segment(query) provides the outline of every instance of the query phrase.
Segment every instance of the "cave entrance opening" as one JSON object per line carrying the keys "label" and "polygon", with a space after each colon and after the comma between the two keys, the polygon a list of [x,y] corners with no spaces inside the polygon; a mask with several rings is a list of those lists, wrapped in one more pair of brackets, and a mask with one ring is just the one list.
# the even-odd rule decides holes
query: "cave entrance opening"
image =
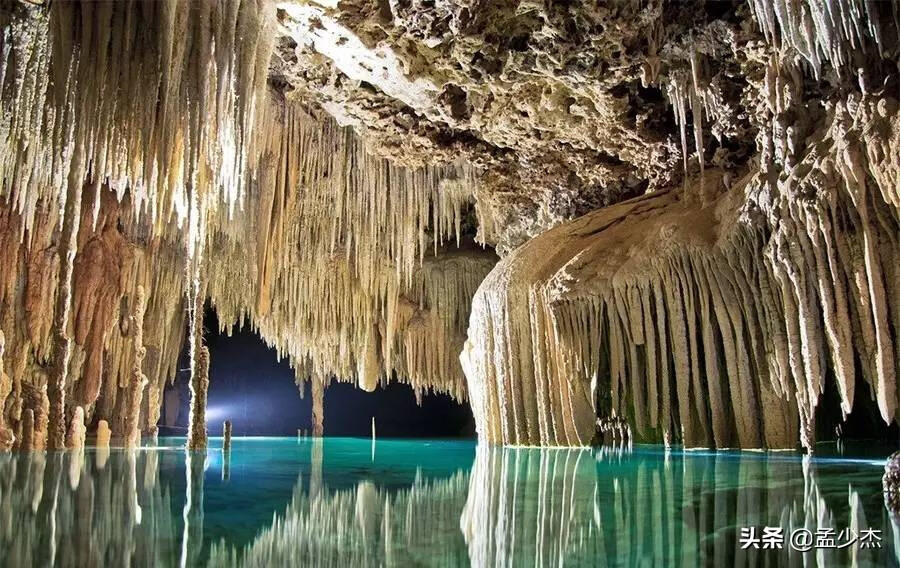
{"label": "cave entrance opening", "polygon": [[[293,436],[312,433],[313,398],[311,384],[308,378],[302,388],[296,384],[294,370],[248,326],[236,327],[230,336],[219,331],[219,323],[215,310],[207,306],[204,317],[204,341],[210,352],[209,388],[206,415],[209,436],[221,436],[224,420],[232,420],[234,436]],[[324,436],[370,437],[373,417],[378,437],[403,438],[475,438],[474,420],[468,403],[457,403],[448,395],[423,393],[420,405],[412,388],[395,380],[371,392],[363,391],[352,384],[333,381],[324,389]],[[186,342],[180,357],[175,383],[166,387],[160,423],[160,435],[184,436],[188,429],[190,406],[188,346]]]}

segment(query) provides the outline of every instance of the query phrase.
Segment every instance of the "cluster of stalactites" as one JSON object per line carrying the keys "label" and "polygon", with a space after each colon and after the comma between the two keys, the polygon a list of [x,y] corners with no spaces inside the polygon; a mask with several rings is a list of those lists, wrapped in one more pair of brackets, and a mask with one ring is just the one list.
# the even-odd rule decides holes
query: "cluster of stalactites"
{"label": "cluster of stalactites", "polygon": [[795,175],[771,183],[765,174],[752,175],[737,192],[725,193],[715,205],[698,209],[677,192],[645,197],[602,210],[542,235],[503,260],[483,284],[474,298],[467,347],[462,356],[479,435],[487,441],[510,444],[586,445],[594,434],[594,417],[622,416],[631,423],[637,439],[683,443],[690,446],[782,448],[815,443],[815,419],[830,367],[841,399],[841,420],[853,411],[869,412],[854,393],[862,380],[886,424],[896,419],[898,347],[894,335],[900,327],[900,252],[897,183],[900,125],[892,99],[856,99],[834,106],[828,124],[815,134],[822,143],[799,157]]}
{"label": "cluster of stalactites", "polygon": [[[895,36],[900,30],[896,23],[896,5],[888,1],[879,7],[880,3],[863,0],[753,0],[750,5],[756,21],[768,42],[781,48],[789,48],[808,62],[817,78],[821,76],[826,62],[830,63],[839,74],[853,74],[857,72],[853,55],[855,51],[861,50],[870,42],[874,43],[880,55],[884,55],[886,33]],[[893,30],[883,29],[890,18],[882,19],[879,12],[888,12],[894,10]]]}
{"label": "cluster of stalactites", "polygon": [[[896,23],[896,6],[894,6],[894,22],[889,18],[886,10],[875,3],[858,0],[829,0],[822,2],[802,0],[755,0],[750,3],[757,24],[770,46],[765,81],[761,93],[767,105],[783,111],[788,105],[792,87],[785,84],[801,78],[800,62],[810,65],[816,80],[823,76],[823,66],[827,63],[843,78],[855,77],[860,91],[867,93],[873,85],[867,85],[866,69],[859,67],[861,60],[881,61],[865,53],[872,43],[883,58],[887,49],[897,45],[900,29]],[[691,155],[696,156],[700,170],[705,167],[704,146],[704,120],[713,125],[720,114],[720,101],[708,83],[702,46],[692,40],[684,51],[684,61],[669,70],[664,80],[666,95],[671,105],[679,135],[685,172],[687,172]],[[757,118],[756,122],[763,130],[779,128],[777,123]],[[688,149],[688,132],[690,128],[694,141],[694,149]],[[760,149],[765,155],[766,143],[760,143]],[[782,137],[786,143],[793,133]],[[790,80],[775,80],[780,75]]]}
{"label": "cluster of stalactites", "polygon": [[[150,382],[141,407],[140,428],[157,423],[160,395],[167,380],[173,378],[183,335],[184,312],[179,294],[183,285],[183,246],[151,237],[147,218],[136,219],[127,199],[119,205],[113,193],[106,188],[96,229],[90,228],[91,209],[87,203],[82,209],[81,229],[73,265],[69,330],[73,342],[66,375],[66,416],[77,406],[83,407],[88,425],[106,418],[118,440],[124,435],[127,393],[133,375],[134,337],[138,324],[132,314],[140,287],[147,291],[148,306],[143,317],[143,342],[148,352],[141,365]],[[30,407],[39,425],[43,416],[38,399],[29,395],[30,390],[39,389],[48,381],[47,364],[53,351],[54,301],[59,289],[59,253],[53,242],[58,217],[43,204],[27,245],[19,241],[22,220],[7,203],[0,207],[3,229],[0,233],[0,316],[0,325],[6,338],[6,368],[12,389],[6,393],[0,388],[0,401],[5,401],[5,420],[15,433],[22,427],[23,410]]]}
{"label": "cluster of stalactites", "polygon": [[466,164],[438,165],[414,170],[398,167],[367,152],[364,142],[349,129],[339,127],[332,119],[317,120],[296,103],[270,104],[260,116],[261,151],[258,172],[246,207],[232,219],[211,219],[216,231],[209,238],[210,296],[225,327],[248,319],[262,336],[295,366],[299,382],[311,377],[326,384],[334,379],[353,382],[368,391],[397,374],[398,380],[410,383],[419,395],[432,389],[465,399],[465,382],[457,359],[473,293],[494,262],[492,255],[476,250],[459,253],[447,251],[460,243],[462,219],[474,192],[474,170]]}
{"label": "cluster of stalactites", "polygon": [[40,199],[64,207],[67,186],[91,179],[95,219],[100,209],[100,185],[109,184],[122,196],[127,188],[136,211],[149,213],[158,229],[174,218],[182,227],[188,218],[192,193],[202,192],[212,203],[224,202],[232,211],[240,201],[253,160],[251,130],[255,120],[257,92],[264,86],[273,37],[271,26],[273,11],[270,3],[204,0],[197,2],[58,2],[32,6],[25,2],[3,11],[0,77],[0,195],[11,200],[24,219],[22,232],[31,229]]}

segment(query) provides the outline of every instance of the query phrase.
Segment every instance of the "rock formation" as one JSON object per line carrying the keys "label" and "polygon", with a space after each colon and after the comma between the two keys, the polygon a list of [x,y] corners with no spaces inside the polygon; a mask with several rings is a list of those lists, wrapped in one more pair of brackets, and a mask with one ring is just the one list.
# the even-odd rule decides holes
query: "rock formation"
{"label": "rock formation", "polygon": [[0,447],[23,428],[25,410],[32,410],[34,447],[62,448],[66,422],[80,406],[91,427],[106,419],[126,439],[155,431],[166,384],[172,380],[185,341],[191,350],[192,448],[205,446],[203,311],[212,305],[225,332],[246,322],[292,364],[301,392],[310,380],[321,434],[321,395],[333,379],[371,390],[393,381],[408,383],[419,397],[438,391],[471,403],[481,440],[505,444],[585,445],[598,438],[598,424],[615,424],[635,439],[709,447],[813,447],[817,435],[854,416],[872,415],[888,426],[897,420],[900,316],[900,115],[896,98],[900,49],[896,4],[857,0],[717,2],[403,2],[283,0],[189,2],[9,2],[0,7],[0,323],[4,340],[0,378]]}
{"label": "rock formation", "polygon": [[223,445],[222,447],[223,451],[227,452],[231,450],[232,427],[232,423],[230,420],[226,420],[223,425]]}
{"label": "rock formation", "polygon": [[20,443],[18,448],[23,451],[30,451],[36,449],[34,437],[35,437],[35,427],[33,410],[29,408],[24,411],[21,427],[21,432],[19,437]]}
{"label": "rock formation", "polygon": [[885,466],[885,472],[882,479],[885,503],[892,515],[900,515],[900,452],[894,452],[888,459]]}
{"label": "rock formation", "polygon": [[84,412],[81,406],[75,408],[69,427],[66,434],[65,445],[65,449],[76,450],[83,449],[85,444],[86,432],[86,427],[84,423]]}
{"label": "rock formation", "polygon": [[209,385],[209,351],[207,347],[203,346],[196,357],[195,369],[192,369],[192,374],[190,386],[191,390],[191,401],[188,438],[188,448],[192,450],[205,450],[208,442],[208,434],[205,416],[207,396]]}
{"label": "rock formation", "polygon": [[132,375],[126,393],[126,398],[123,435],[126,447],[140,447],[140,436],[141,432],[138,423],[140,407],[144,389],[147,383],[147,379],[143,373],[143,362],[146,352],[143,342],[143,325],[146,306],[146,298],[143,286],[138,286],[131,317],[130,325],[133,342],[133,354]]}
{"label": "rock formation", "polygon": [[0,451],[7,451],[11,449],[15,441],[15,436],[11,429],[7,424],[4,404],[12,389],[12,379],[5,373],[3,365],[3,357],[5,353],[5,338],[1,329],[0,331]]}
{"label": "rock formation", "polygon": [[322,380],[314,377],[311,384],[312,396],[312,410],[311,414],[312,426],[312,437],[319,438],[324,435],[324,387]]}
{"label": "rock formation", "polygon": [[111,433],[109,426],[106,420],[99,420],[97,427],[95,445],[98,448],[109,448]]}

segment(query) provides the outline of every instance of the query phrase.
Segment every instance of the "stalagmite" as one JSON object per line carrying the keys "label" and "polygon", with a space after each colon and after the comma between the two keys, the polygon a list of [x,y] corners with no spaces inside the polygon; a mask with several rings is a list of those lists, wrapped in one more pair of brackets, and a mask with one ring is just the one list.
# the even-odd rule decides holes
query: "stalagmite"
{"label": "stalagmite", "polygon": [[315,376],[312,381],[312,436],[315,438],[321,438],[324,434],[324,381]]}
{"label": "stalagmite", "polygon": [[5,411],[7,398],[12,390],[12,380],[6,373],[4,367],[5,345],[5,337],[1,329],[0,332],[0,451],[9,451],[13,446],[15,442],[15,436],[12,430],[8,425]]}
{"label": "stalagmite", "polygon": [[111,431],[106,420],[99,420],[97,427],[95,445],[98,448],[108,448],[110,443]]}
{"label": "stalagmite", "polygon": [[87,429],[84,422],[84,409],[78,405],[75,409],[66,437],[65,448],[71,450],[79,450],[84,448]]}
{"label": "stalagmite", "polygon": [[81,211],[82,182],[84,177],[84,167],[80,149],[76,149],[72,167],[68,179],[68,194],[65,201],[58,251],[58,256],[62,261],[59,274],[60,283],[54,308],[54,329],[52,347],[52,358],[48,380],[47,394],[50,401],[47,447],[51,450],[60,450],[65,448],[65,395],[69,366],[72,350],[72,340],[69,334],[73,270]]}
{"label": "stalagmite", "polygon": [[227,452],[231,450],[232,427],[232,423],[230,420],[226,420],[223,425],[223,451]]}
{"label": "stalagmite", "polygon": [[34,414],[32,409],[29,408],[24,411],[23,416],[21,430],[21,441],[18,449],[22,451],[31,451],[35,449],[34,444],[35,425],[34,418]]}
{"label": "stalagmite", "polygon": [[146,307],[146,296],[143,286],[138,286],[133,303],[133,311],[131,315],[131,330],[133,345],[133,359],[131,375],[128,388],[126,392],[125,425],[123,434],[125,447],[138,447],[140,443],[141,430],[139,424],[139,418],[144,389],[147,383],[147,379],[143,372],[143,363],[146,352],[143,341],[144,316]]}
{"label": "stalagmite", "polygon": [[207,394],[209,383],[209,352],[207,347],[203,346],[199,350],[196,363],[196,370],[191,379],[191,392],[192,392],[190,413],[188,446],[189,450],[206,450],[208,439],[205,417]]}

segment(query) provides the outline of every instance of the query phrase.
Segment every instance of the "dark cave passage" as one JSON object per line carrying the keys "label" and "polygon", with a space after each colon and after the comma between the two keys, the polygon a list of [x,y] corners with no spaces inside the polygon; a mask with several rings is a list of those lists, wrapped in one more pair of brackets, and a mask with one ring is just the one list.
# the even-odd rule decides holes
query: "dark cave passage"
{"label": "dark cave passage", "polygon": [[[208,307],[205,316],[205,341],[210,351],[210,383],[206,416],[209,436],[221,436],[223,421],[232,420],[235,436],[296,436],[299,429],[311,431],[312,397],[309,383],[305,385],[303,398],[295,381],[293,371],[286,360],[279,361],[275,351],[247,326],[235,330],[230,337],[220,332],[216,311]],[[475,438],[475,425],[468,404],[455,402],[451,397],[441,394],[425,395],[419,407],[413,391],[409,386],[393,382],[368,393],[351,384],[334,382],[324,391],[325,436],[369,437],[371,433],[371,420],[375,417],[377,437],[404,438]],[[190,402],[187,344],[181,355],[175,387],[167,386],[160,430],[161,435],[183,435],[188,425]]]}

